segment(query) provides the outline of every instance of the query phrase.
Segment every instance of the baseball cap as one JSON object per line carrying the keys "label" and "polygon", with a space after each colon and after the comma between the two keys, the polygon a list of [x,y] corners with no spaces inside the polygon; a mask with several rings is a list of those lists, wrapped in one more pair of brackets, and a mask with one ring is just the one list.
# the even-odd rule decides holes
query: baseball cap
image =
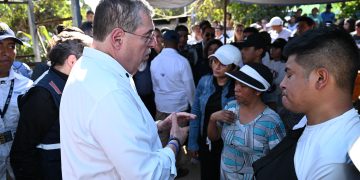
{"label": "baseball cap", "polygon": [[273,80],[273,76],[269,68],[262,64],[258,63],[250,63],[241,67],[239,71],[230,72],[226,72],[225,74],[234,79],[248,86],[249,87],[261,92],[264,92],[268,90],[271,86]]}
{"label": "baseball cap", "polygon": [[241,55],[240,50],[236,47],[232,45],[228,44],[227,44],[220,47],[216,50],[214,54],[210,55],[209,58],[211,57],[215,57],[222,63],[220,64],[227,65],[234,64],[241,67],[243,64],[242,56]]}
{"label": "baseball cap", "polygon": [[9,39],[9,38],[14,40],[17,43],[23,45],[23,43],[20,39],[16,38],[16,37],[14,33],[6,23],[0,22],[0,41],[5,39]]}
{"label": "baseball cap", "polygon": [[179,40],[179,36],[177,32],[173,30],[169,30],[165,32],[163,36],[164,41],[171,41],[178,42]]}
{"label": "baseball cap", "polygon": [[239,45],[243,48],[244,47],[255,47],[256,49],[265,48],[266,43],[264,39],[261,35],[257,33],[258,34],[253,34],[245,38],[243,42]]}
{"label": "baseball cap", "polygon": [[266,23],[266,27],[276,26],[281,25],[283,25],[283,21],[280,17],[276,16],[277,17],[273,17],[267,25]]}

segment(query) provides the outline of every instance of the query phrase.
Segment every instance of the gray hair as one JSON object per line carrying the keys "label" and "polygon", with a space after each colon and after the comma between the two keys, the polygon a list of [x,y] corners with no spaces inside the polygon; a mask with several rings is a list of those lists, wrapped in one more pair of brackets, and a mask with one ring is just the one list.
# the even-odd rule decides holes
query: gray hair
{"label": "gray hair", "polygon": [[151,17],[153,16],[153,9],[146,0],[101,0],[98,5],[95,12],[93,31],[93,36],[94,40],[103,41],[108,34],[115,28],[121,28],[128,32],[132,32],[136,30],[142,23],[141,17],[138,13],[142,12]]}

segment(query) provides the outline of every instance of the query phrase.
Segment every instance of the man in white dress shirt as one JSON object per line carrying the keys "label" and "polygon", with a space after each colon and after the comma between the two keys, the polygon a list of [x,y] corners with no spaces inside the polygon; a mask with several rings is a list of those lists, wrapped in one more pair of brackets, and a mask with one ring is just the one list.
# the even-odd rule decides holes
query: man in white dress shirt
{"label": "man in white dress shirt", "polygon": [[[77,61],[70,74],[63,93],[60,108],[60,126],[62,169],[63,179],[129,179],[133,180],[140,179],[174,179],[176,175],[175,157],[187,136],[187,128],[180,128],[176,120],[195,118],[191,114],[181,113],[173,114],[165,120],[155,124],[150,114],[137,93],[132,77],[136,72],[141,62],[150,52],[150,48],[156,46],[156,41],[154,37],[154,27],[151,16],[153,10],[145,0],[101,0],[96,9],[94,23],[92,48],[84,49],[83,56]],[[158,135],[158,131],[170,130],[171,138],[163,149]]]}

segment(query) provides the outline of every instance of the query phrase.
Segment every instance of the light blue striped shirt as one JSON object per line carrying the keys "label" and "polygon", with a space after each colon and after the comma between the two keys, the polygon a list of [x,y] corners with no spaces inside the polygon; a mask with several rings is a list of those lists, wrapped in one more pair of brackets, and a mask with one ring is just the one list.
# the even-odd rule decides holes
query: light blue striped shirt
{"label": "light blue striped shirt", "polygon": [[231,124],[221,123],[218,125],[222,127],[222,138],[224,142],[224,146],[221,157],[221,163],[222,179],[228,179],[234,177],[239,177],[242,179],[252,179],[253,173],[252,163],[264,156],[284,138],[286,134],[284,125],[278,114],[268,107],[266,107],[264,111],[248,124],[241,124],[239,120],[239,110],[240,106],[235,99],[226,105],[224,109],[232,111],[235,113],[236,121]]}

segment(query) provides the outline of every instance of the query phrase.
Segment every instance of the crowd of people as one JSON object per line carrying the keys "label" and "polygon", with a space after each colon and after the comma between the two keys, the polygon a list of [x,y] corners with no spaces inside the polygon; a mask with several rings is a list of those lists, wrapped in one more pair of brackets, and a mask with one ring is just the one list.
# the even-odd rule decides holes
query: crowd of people
{"label": "crowd of people", "polygon": [[101,0],[95,12],[87,11],[87,21],[79,28],[66,26],[54,36],[47,57],[50,65],[32,70],[25,64],[16,61],[16,46],[24,44],[6,23],[0,22],[0,179],[172,179],[185,176],[191,171],[185,162],[190,158],[200,161],[200,180],[215,179],[355,179],[360,177],[359,156],[354,151],[360,147],[360,120],[352,98],[355,80],[360,68],[360,21],[349,18],[337,26],[331,4],[326,5],[326,11],[320,14],[317,8],[312,9],[311,14],[305,16],[299,8],[288,21],[278,17],[272,17],[269,22],[265,19],[249,26],[232,21],[231,14],[227,14],[227,24],[204,20],[192,26],[179,25],[172,29],[157,29],[152,20],[153,8],[145,0]]}

